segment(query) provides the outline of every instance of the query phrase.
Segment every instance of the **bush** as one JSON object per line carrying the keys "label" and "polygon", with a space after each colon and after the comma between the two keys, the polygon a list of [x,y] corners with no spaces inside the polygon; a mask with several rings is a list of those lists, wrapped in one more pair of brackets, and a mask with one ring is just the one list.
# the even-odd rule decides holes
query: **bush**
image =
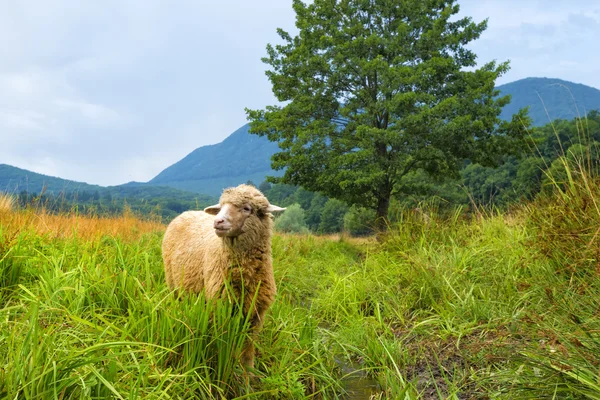
{"label": "bush", "polygon": [[344,230],[354,236],[366,236],[372,234],[374,231],[374,223],[376,216],[375,210],[367,209],[360,207],[352,206],[345,215],[343,223]]}
{"label": "bush", "polygon": [[598,259],[600,244],[600,236],[597,228],[600,224],[600,209],[597,205],[600,198],[600,178],[586,170],[585,166],[572,164],[564,158],[561,164],[554,162],[547,176],[548,183],[545,190],[529,208],[530,212],[529,224],[531,229],[535,234],[535,239],[545,255],[554,261],[557,269],[568,274],[593,272],[598,273]]}
{"label": "bush", "polygon": [[285,212],[275,220],[275,229],[280,232],[293,233],[309,233],[309,230],[306,224],[304,211],[298,203],[288,206]]}
{"label": "bush", "polygon": [[326,204],[322,212],[319,227],[319,233],[332,233],[339,232],[343,229],[344,216],[348,209],[348,207],[342,202],[338,200],[334,199],[329,199]]}

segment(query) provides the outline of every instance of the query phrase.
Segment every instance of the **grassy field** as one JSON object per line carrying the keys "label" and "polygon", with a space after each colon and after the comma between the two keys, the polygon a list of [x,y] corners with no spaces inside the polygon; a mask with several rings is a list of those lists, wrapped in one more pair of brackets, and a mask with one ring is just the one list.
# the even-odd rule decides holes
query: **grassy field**
{"label": "grassy field", "polygon": [[346,399],[585,398],[600,399],[600,212],[597,203],[600,191],[586,174],[572,174],[566,184],[557,183],[554,193],[508,213],[467,216],[459,210],[444,217],[429,209],[429,218],[406,212],[382,244],[372,240],[331,237],[275,235],[273,246],[275,271],[279,292],[259,339],[256,372],[247,377],[235,360],[241,349],[247,323],[229,304],[207,302],[201,297],[174,298],[165,285],[159,246],[165,226],[126,215],[114,220],[76,215],[57,216],[34,210],[14,210],[9,199],[0,199],[0,399],[140,398],[149,399],[235,398],[256,399]]}

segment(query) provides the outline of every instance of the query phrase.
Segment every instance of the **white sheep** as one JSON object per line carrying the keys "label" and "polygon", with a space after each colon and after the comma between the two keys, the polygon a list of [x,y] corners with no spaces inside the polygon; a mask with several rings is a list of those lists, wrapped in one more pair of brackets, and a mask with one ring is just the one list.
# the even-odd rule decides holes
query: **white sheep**
{"label": "white sheep", "polygon": [[278,212],[286,209],[271,204],[259,190],[249,185],[242,185],[224,190],[218,204],[206,208],[202,211],[187,211],[176,218],[167,226],[162,245],[162,251],[167,285],[172,289],[181,289],[194,293],[204,292],[208,299],[222,296],[226,280],[239,299],[243,297],[245,313],[251,312],[251,338],[244,347],[241,360],[244,366],[253,368],[255,351],[253,340],[263,324],[266,311],[274,301],[276,289],[272,266],[271,239],[273,224],[271,212]]}

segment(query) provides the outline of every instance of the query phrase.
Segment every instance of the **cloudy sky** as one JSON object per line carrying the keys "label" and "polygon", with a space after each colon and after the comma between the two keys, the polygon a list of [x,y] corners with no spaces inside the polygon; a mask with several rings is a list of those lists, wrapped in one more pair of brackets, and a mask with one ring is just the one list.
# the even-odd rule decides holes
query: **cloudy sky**
{"label": "cloudy sky", "polygon": [[[103,185],[114,185],[134,180],[146,181],[199,146],[219,142],[245,123],[244,107],[260,108],[275,103],[260,58],[265,56],[265,44],[277,42],[276,27],[294,32],[294,15],[290,0],[110,0],[100,1],[50,0],[0,0],[0,162],[54,176]],[[489,17],[489,27],[480,40],[472,45],[481,62],[511,60],[511,71],[498,83],[505,83],[531,76],[555,77],[600,88],[600,2],[593,0],[459,0],[462,14],[472,16],[476,22]]]}

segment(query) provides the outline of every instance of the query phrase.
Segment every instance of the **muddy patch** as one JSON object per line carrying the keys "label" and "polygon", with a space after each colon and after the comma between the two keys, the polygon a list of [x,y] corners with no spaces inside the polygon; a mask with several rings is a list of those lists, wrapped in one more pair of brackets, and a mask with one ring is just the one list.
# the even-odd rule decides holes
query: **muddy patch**
{"label": "muddy patch", "polygon": [[381,388],[376,380],[366,375],[364,372],[358,370],[342,380],[347,394],[342,399],[349,400],[369,400],[374,398],[381,393]]}

